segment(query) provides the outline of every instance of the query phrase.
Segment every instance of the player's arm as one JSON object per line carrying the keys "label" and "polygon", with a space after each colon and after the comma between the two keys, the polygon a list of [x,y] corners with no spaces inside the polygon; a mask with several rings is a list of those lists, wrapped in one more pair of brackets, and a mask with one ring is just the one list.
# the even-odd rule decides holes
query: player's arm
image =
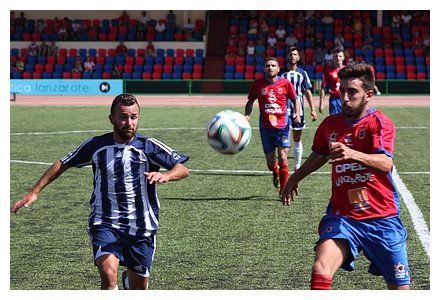
{"label": "player's arm", "polygon": [[312,93],[310,89],[308,89],[305,91],[305,95],[310,108],[310,114],[313,122],[317,120],[317,116],[314,105],[312,95]]}
{"label": "player's arm", "polygon": [[321,87],[319,101],[319,111],[322,115],[324,112],[324,105],[325,91],[325,87]]}
{"label": "player's arm", "polygon": [[373,169],[382,172],[387,173],[391,172],[393,165],[393,159],[385,154],[368,154],[354,150],[348,147],[342,143],[336,142],[331,144],[329,158],[331,163],[336,163],[344,161],[352,161],[356,162]]}
{"label": "player's arm", "polygon": [[253,108],[253,104],[255,100],[256,99],[252,100],[248,99],[248,100],[245,106],[245,117],[249,123],[250,119],[250,116],[252,112]]}
{"label": "player's arm", "polygon": [[298,183],[303,179],[313,172],[317,170],[327,163],[328,159],[327,156],[312,152],[308,158],[301,166],[301,167],[290,176],[286,184],[286,185],[282,191],[281,201],[283,205],[289,205],[293,200],[295,195],[298,196]]}
{"label": "player's arm", "polygon": [[147,180],[151,185],[155,182],[161,183],[165,183],[171,181],[175,181],[183,179],[189,176],[189,171],[187,167],[181,163],[177,163],[175,166],[168,171],[163,173],[157,172],[144,172],[144,176],[145,175]]}
{"label": "player's arm", "polygon": [[16,213],[21,207],[28,207],[34,203],[37,199],[39,194],[45,187],[56,179],[70,167],[65,166],[67,165],[62,164],[60,160],[58,160],[44,173],[28,193],[24,195],[22,199],[16,202],[13,206],[11,210],[12,213]]}

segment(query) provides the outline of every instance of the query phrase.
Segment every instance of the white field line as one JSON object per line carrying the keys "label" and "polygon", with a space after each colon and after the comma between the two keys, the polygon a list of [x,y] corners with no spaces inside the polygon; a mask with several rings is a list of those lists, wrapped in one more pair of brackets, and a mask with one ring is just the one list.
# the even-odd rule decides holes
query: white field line
{"label": "white field line", "polygon": [[408,209],[416,232],[428,257],[430,257],[430,232],[426,222],[420,209],[417,205],[411,193],[401,179],[397,170],[394,165],[393,172],[393,180],[399,192],[402,196],[403,201]]}
{"label": "white field line", "polygon": [[[61,131],[43,132],[25,132],[11,133],[10,136],[18,136],[41,135],[50,135],[67,134],[90,133],[108,132],[112,130],[110,129],[82,130]],[[139,131],[168,131],[189,130],[206,130],[206,127],[169,127],[167,128],[138,128]],[[405,127],[397,127],[397,129],[429,129],[429,126],[421,126],[409,127],[403,126]],[[316,127],[306,127],[305,130],[311,130],[309,129],[315,130],[318,128]],[[258,127],[252,127],[253,130],[258,130]]]}
{"label": "white field line", "polygon": [[[189,171],[194,173],[223,174],[228,175],[233,174],[237,174],[252,175],[254,174],[263,175],[268,174],[266,175],[272,174],[271,171],[251,170],[235,170],[215,169],[190,169]],[[32,161],[14,160],[10,160],[11,163],[31,164],[38,165],[45,165],[49,166],[53,163],[41,162]],[[400,174],[409,175],[430,175],[430,171],[426,172],[400,172]],[[315,172],[312,174],[324,175],[328,175],[332,172],[328,172],[322,171],[324,172]]]}

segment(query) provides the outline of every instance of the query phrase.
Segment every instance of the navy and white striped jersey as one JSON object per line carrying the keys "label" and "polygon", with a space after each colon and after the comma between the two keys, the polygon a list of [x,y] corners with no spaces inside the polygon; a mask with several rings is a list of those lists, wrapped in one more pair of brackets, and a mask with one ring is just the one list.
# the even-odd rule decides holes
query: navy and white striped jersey
{"label": "navy and white striped jersey", "polygon": [[94,177],[94,188],[90,202],[92,211],[89,217],[89,227],[102,224],[116,228],[131,235],[140,236],[148,236],[155,233],[158,227],[159,210],[160,206],[155,184],[149,184],[143,172],[157,172],[160,168],[171,169],[178,163],[185,163],[190,157],[178,153],[156,139],[144,137],[138,134],[134,138],[129,144],[118,144],[114,141],[112,132],[85,141],[76,149],[60,160],[67,167],[80,167],[88,165],[92,165]]}
{"label": "navy and white striped jersey", "polygon": [[299,67],[298,66],[296,70],[292,70],[285,72],[280,76],[290,81],[293,85],[298,99],[300,101],[302,108],[304,105],[304,92],[309,89],[313,88],[311,81],[307,73],[304,69],[303,69]]}

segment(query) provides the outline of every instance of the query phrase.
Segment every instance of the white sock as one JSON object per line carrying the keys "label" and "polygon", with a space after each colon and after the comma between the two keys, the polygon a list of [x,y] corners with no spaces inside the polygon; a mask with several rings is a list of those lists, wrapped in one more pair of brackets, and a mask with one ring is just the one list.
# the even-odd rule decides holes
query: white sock
{"label": "white sock", "polygon": [[129,284],[128,275],[125,279],[125,286],[128,290],[129,288]]}
{"label": "white sock", "polygon": [[294,164],[295,170],[299,169],[300,165],[301,165],[301,161],[303,152],[303,148],[302,141],[298,142],[294,142],[294,153],[293,151],[294,157]]}
{"label": "white sock", "polygon": [[112,289],[110,290],[118,290],[118,285],[117,285]]}

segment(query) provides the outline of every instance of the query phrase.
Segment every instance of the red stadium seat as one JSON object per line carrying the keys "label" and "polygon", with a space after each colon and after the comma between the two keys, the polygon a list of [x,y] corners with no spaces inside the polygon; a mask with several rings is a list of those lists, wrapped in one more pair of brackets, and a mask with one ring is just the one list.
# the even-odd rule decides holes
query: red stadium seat
{"label": "red stadium seat", "polygon": [[35,33],[32,33],[32,41],[40,41],[41,39],[41,34],[37,32],[33,32]]}
{"label": "red stadium seat", "polygon": [[377,72],[376,75],[376,79],[381,79],[379,80],[385,79],[385,73],[383,72]]}
{"label": "red stadium seat", "polygon": [[192,75],[192,78],[195,79],[200,79],[202,78],[202,74],[203,73],[199,72],[194,71]]}
{"label": "red stadium seat", "polygon": [[182,57],[177,56],[175,59],[175,64],[182,65],[184,61],[184,58]]}
{"label": "red stadium seat", "polygon": [[426,79],[427,77],[426,73],[422,72],[418,73],[417,74],[417,79],[422,80]]}
{"label": "red stadium seat", "polygon": [[69,56],[77,56],[78,54],[78,49],[76,48],[70,48],[69,51]]}
{"label": "red stadium seat", "polygon": [[166,56],[165,59],[165,64],[167,64],[172,65],[174,62],[174,58],[171,56]]}
{"label": "red stadium seat", "polygon": [[124,67],[124,72],[128,73],[132,73],[133,71],[133,64],[125,64]]}
{"label": "red stadium seat", "polygon": [[48,56],[47,58],[47,62],[48,64],[52,64],[52,65],[56,64],[56,57],[54,56]]}
{"label": "red stadium seat", "polygon": [[160,64],[155,64],[153,67],[153,69],[154,73],[159,72],[161,73],[163,68],[164,67]]}
{"label": "red stadium seat", "polygon": [[101,41],[107,41],[107,34],[103,32],[100,32],[98,35],[98,40]]}
{"label": "red stadium seat", "polygon": [[139,65],[143,65],[144,61],[144,57],[142,56],[137,56],[135,59],[135,64]]}
{"label": "red stadium seat", "polygon": [[44,71],[44,65],[40,64],[36,64],[34,68],[35,72],[43,73]]}
{"label": "red stadium seat", "polygon": [[184,49],[182,49],[178,48],[178,50],[177,48],[175,52],[176,56],[177,57],[183,57],[184,55]]}
{"label": "red stadium seat", "polygon": [[386,55],[385,60],[386,65],[393,65],[394,63],[394,57],[392,56],[387,56]]}
{"label": "red stadium seat", "polygon": [[193,72],[197,72],[195,73],[200,72],[201,74],[203,67],[202,65],[194,65],[193,68]]}
{"label": "red stadium seat", "polygon": [[273,57],[275,54],[275,49],[271,47],[268,47],[266,50],[266,56],[269,57]]}
{"label": "red stadium seat", "polygon": [[400,56],[396,57],[395,60],[396,66],[399,65],[404,65],[404,57]]}
{"label": "red stadium seat", "polygon": [[25,32],[24,32],[22,37],[23,41],[32,41],[32,37],[31,33]]}
{"label": "red stadium seat", "polygon": [[162,73],[160,72],[154,72],[152,78],[156,80],[161,79],[162,79]]}
{"label": "red stadium seat", "polygon": [[72,72],[72,79],[81,79],[82,77],[82,73],[80,72]]}
{"label": "red stadium seat", "polygon": [[423,55],[423,49],[419,48],[416,48],[414,51],[415,56],[418,57],[422,57]]}
{"label": "red stadium seat", "polygon": [[58,55],[61,56],[67,56],[67,49],[65,48],[60,48],[59,51]]}
{"label": "red stadium seat", "polygon": [[64,56],[58,56],[57,59],[57,64],[59,64],[64,65],[66,61],[66,57]]}
{"label": "red stadium seat", "polygon": [[111,73],[109,72],[103,72],[102,74],[102,78],[105,79],[111,79]]}
{"label": "red stadium seat", "polygon": [[407,79],[413,80],[416,79],[416,73],[412,72],[408,72],[407,70]]}
{"label": "red stadium seat", "polygon": [[406,68],[407,72],[414,73],[415,73],[416,69],[416,66],[414,65],[407,65]]}
{"label": "red stadium seat", "polygon": [[133,65],[134,63],[134,57],[130,56],[126,56],[125,60],[125,64]]}
{"label": "red stadium seat", "polygon": [[96,58],[96,63],[99,64],[104,65],[105,63],[105,56],[99,56],[97,57]]}
{"label": "red stadium seat", "polygon": [[227,56],[225,60],[226,64],[229,65],[234,65],[235,63],[235,57]]}
{"label": "red stadium seat", "polygon": [[147,72],[143,72],[142,77],[144,79],[151,79],[152,75],[151,73]]}
{"label": "red stadium seat", "polygon": [[188,57],[194,57],[195,51],[194,49],[190,48],[189,48],[185,50],[185,56]]}
{"label": "red stadium seat", "polygon": [[116,55],[116,49],[112,48],[109,48],[107,52],[108,52],[108,56],[115,57]]}
{"label": "red stadium seat", "polygon": [[384,52],[382,48],[375,48],[375,56],[378,57],[382,57],[384,56]]}
{"label": "red stadium seat", "polygon": [[50,72],[51,74],[54,70],[54,64],[49,64],[49,63],[45,65],[44,70],[46,72]]}
{"label": "red stadium seat", "polygon": [[324,66],[321,64],[317,64],[315,67],[315,72],[318,73],[323,73],[324,71]]}
{"label": "red stadium seat", "polygon": [[100,56],[101,56],[105,58],[105,57],[107,54],[107,49],[103,48],[99,48],[97,52],[99,57]]}
{"label": "red stadium seat", "polygon": [[192,73],[186,72],[184,72],[182,76],[183,79],[191,79],[192,77]]}
{"label": "red stadium seat", "polygon": [[71,79],[72,75],[72,74],[73,73],[69,72],[66,71],[62,73],[62,78],[65,79]]}
{"label": "red stadium seat", "polygon": [[172,73],[173,67],[173,65],[171,64],[165,64],[163,70],[164,73]]}
{"label": "red stadium seat", "polygon": [[180,32],[176,32],[174,36],[175,41],[183,41],[184,39],[184,35]]}
{"label": "red stadium seat", "polygon": [[260,72],[256,72],[255,75],[255,79],[259,79],[264,77],[264,73]]}
{"label": "red stadium seat", "polygon": [[244,77],[247,81],[248,80],[254,79],[254,73],[252,72],[246,72]]}
{"label": "red stadium seat", "polygon": [[135,52],[137,52],[137,56],[140,57],[144,58],[143,57],[145,56],[146,50],[141,48],[140,48]]}
{"label": "red stadium seat", "polygon": [[116,41],[117,37],[117,34],[113,33],[109,32],[111,33],[108,33],[107,37],[108,41]]}
{"label": "red stadium seat", "polygon": [[385,48],[384,52],[385,56],[393,56],[394,54],[394,52],[392,48]]}
{"label": "red stadium seat", "polygon": [[243,56],[237,56],[235,60],[235,64],[238,65],[244,65],[245,63],[245,57]]}
{"label": "red stadium seat", "polygon": [[32,74],[32,78],[35,79],[41,79],[42,77],[42,72],[33,72]]}
{"label": "red stadium seat", "polygon": [[29,72],[26,71],[22,73],[23,80],[24,79],[30,79],[32,78],[32,74],[33,73]]}
{"label": "red stadium seat", "polygon": [[405,65],[403,64],[398,64],[400,65],[396,65],[396,73],[405,73]]}
{"label": "red stadium seat", "polygon": [[425,59],[425,61],[426,65],[430,65],[430,56],[427,56]]}
{"label": "red stadium seat", "polygon": [[[285,58],[283,56],[279,56],[275,58],[277,59],[275,60],[277,60],[280,67],[281,69],[284,65]],[[313,57],[309,58],[306,57],[306,63],[308,63],[308,61],[314,62],[313,61]]]}
{"label": "red stadium seat", "polygon": [[235,68],[235,71],[238,73],[244,73],[245,69],[244,65],[237,64]]}

